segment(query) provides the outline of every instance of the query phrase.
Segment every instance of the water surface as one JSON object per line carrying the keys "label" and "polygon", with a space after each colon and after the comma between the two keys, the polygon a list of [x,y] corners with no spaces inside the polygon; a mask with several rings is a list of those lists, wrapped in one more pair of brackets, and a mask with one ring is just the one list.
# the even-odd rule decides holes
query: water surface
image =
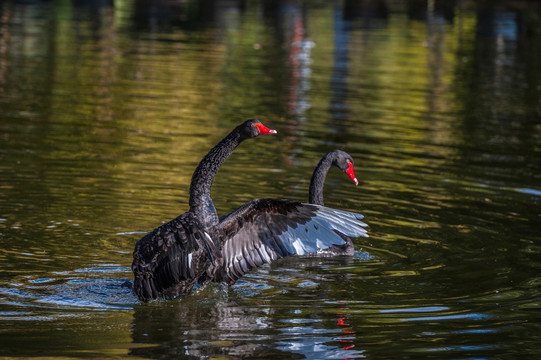
{"label": "water surface", "polygon": [[[470,2],[230,2],[149,2],[132,0],[109,2],[1,2],[0,12],[0,357],[136,358],[243,358],[502,359],[535,357],[541,352],[539,304],[541,297],[541,63],[541,8],[534,2],[508,2],[498,5]],[[364,214],[370,237],[355,240],[356,254],[351,258],[321,259],[292,257],[253,271],[230,288],[210,284],[181,299],[143,304],[121,284],[132,277],[130,266],[134,243],[147,232],[187,210],[189,180],[196,165],[209,149],[241,121],[256,116],[279,134],[244,142],[219,171],[211,193],[221,215],[258,196],[306,200],[311,171],[325,152],[342,148],[354,157],[359,188],[336,169],[327,176],[325,205]]]}

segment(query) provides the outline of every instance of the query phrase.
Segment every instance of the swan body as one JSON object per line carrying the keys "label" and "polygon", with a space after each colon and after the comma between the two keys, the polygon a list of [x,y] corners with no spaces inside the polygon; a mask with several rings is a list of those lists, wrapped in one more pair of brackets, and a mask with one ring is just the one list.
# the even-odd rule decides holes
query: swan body
{"label": "swan body", "polygon": [[247,203],[232,213],[221,218],[217,228],[218,236],[223,245],[221,258],[218,267],[213,267],[210,271],[209,277],[214,281],[222,281],[231,285],[242,276],[254,268],[287,256],[315,254],[332,246],[346,244],[345,240],[338,236],[339,231],[354,237],[368,236],[365,229],[366,225],[362,220],[362,215],[346,211],[338,210],[314,204],[310,204],[282,199],[257,199]]}

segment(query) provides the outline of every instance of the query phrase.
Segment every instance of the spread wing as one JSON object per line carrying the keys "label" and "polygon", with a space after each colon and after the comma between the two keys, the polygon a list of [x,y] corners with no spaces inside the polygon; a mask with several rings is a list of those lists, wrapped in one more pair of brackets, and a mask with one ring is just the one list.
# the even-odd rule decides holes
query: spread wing
{"label": "spread wing", "polygon": [[254,268],[281,258],[292,255],[312,254],[335,245],[342,245],[346,242],[341,234],[352,237],[368,236],[365,229],[367,225],[361,221],[362,215],[346,211],[338,210],[318,205],[278,199],[257,199],[246,204],[232,213],[221,218],[217,227],[218,233],[223,242],[222,255],[222,264],[214,272],[213,280],[226,282],[232,284],[239,278]]}
{"label": "spread wing", "polygon": [[134,250],[132,268],[134,275],[134,291],[143,302],[160,297],[170,298],[188,293],[198,279],[212,262],[219,256],[219,252],[207,232],[202,229],[191,213],[186,213],[157,228],[137,242]]}

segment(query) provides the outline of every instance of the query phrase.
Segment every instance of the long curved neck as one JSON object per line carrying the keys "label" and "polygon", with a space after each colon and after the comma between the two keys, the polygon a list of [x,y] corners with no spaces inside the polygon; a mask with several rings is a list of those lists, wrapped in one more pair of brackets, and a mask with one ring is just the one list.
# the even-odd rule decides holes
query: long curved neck
{"label": "long curved neck", "polygon": [[326,176],[332,164],[332,159],[328,156],[324,156],[320,161],[316,167],[313,173],[310,184],[309,191],[309,203],[321,205],[324,205],[323,194],[323,189]]}
{"label": "long curved neck", "polygon": [[217,213],[211,198],[211,186],[215,176],[222,165],[240,143],[244,140],[240,135],[239,131],[235,129],[208,152],[208,153],[201,161],[195,170],[191,180],[189,204],[190,210],[202,223],[203,227],[208,227],[217,224],[219,220]]}

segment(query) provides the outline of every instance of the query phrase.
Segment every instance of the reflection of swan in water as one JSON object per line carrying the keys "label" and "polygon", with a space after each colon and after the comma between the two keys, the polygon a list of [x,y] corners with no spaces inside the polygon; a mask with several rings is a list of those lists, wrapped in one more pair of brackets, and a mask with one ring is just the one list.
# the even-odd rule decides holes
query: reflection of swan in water
{"label": "reflection of swan in water", "polygon": [[[347,271],[336,271],[335,266],[349,266],[358,260],[352,257],[332,258],[285,258],[277,268],[265,267],[243,278],[236,287],[229,290],[223,285],[209,283],[191,296],[168,302],[161,301],[142,305],[127,289],[119,293],[117,289],[118,278],[128,274],[129,268],[112,266],[83,268],[57,275],[58,280],[47,282],[40,278],[18,288],[19,296],[9,292],[9,302],[15,302],[13,311],[31,308],[36,311],[20,313],[26,320],[61,321],[68,328],[86,319],[107,317],[107,321],[95,325],[111,335],[110,331],[122,338],[123,344],[133,343],[132,353],[148,358],[178,358],[180,354],[189,354],[198,358],[223,356],[261,358],[265,353],[275,357],[286,355],[291,358],[291,353],[303,353],[310,359],[309,352],[317,353],[319,358],[329,358],[324,353],[340,353],[345,358],[352,354],[339,348],[340,344],[333,345],[343,327],[336,326],[333,312],[334,304],[324,311],[313,314],[310,309],[313,305],[314,290],[307,291],[302,284],[310,284],[318,289],[316,307],[323,310],[327,306],[324,299],[332,300],[330,289],[347,280],[352,275]],[[95,328],[81,330],[76,341],[90,346],[85,339]],[[283,303],[279,293],[283,293],[295,300],[292,305],[288,299]],[[243,287],[252,289],[252,294],[245,294]],[[261,290],[258,284],[267,283],[266,290]],[[102,337],[102,341],[109,345],[108,339]],[[298,271],[294,267],[304,267]],[[21,298],[25,294],[32,297]]]}
{"label": "reflection of swan in water", "polygon": [[[260,268],[239,280],[238,285],[230,290],[222,284],[208,283],[190,296],[168,302],[157,302],[136,306],[132,327],[132,339],[135,346],[129,354],[149,358],[189,356],[196,358],[209,358],[223,356],[250,358],[271,358],[283,356],[291,358],[300,354],[308,358],[357,358],[362,353],[356,349],[344,349],[339,341],[343,336],[344,327],[336,323],[336,301],[325,302],[332,299],[338,285],[352,275],[346,272],[336,272],[334,266],[348,266],[359,260],[352,257],[340,258],[322,258],[310,257],[305,259],[286,258],[281,261],[281,266],[276,268],[268,267]],[[309,284],[317,289],[317,295],[312,291],[307,291],[303,284]],[[303,270],[283,269],[289,265],[294,266],[303,265]],[[150,347],[138,346],[145,344],[160,344]]]}
{"label": "reflection of swan in water", "polygon": [[205,295],[197,292],[178,301],[169,302],[166,307],[160,302],[149,305],[135,306],[134,322],[132,329],[133,342],[140,344],[163,344],[163,346],[147,348],[135,348],[131,350],[131,355],[154,358],[158,354],[165,358],[177,358],[181,355],[199,358],[214,357],[218,355],[235,356],[255,356],[262,347],[272,346],[271,335],[264,334],[268,319],[265,314],[260,315],[252,314],[243,306],[236,305],[225,300],[205,300],[200,297],[221,297],[225,293],[221,284],[206,284],[203,292],[217,291],[218,294]]}

